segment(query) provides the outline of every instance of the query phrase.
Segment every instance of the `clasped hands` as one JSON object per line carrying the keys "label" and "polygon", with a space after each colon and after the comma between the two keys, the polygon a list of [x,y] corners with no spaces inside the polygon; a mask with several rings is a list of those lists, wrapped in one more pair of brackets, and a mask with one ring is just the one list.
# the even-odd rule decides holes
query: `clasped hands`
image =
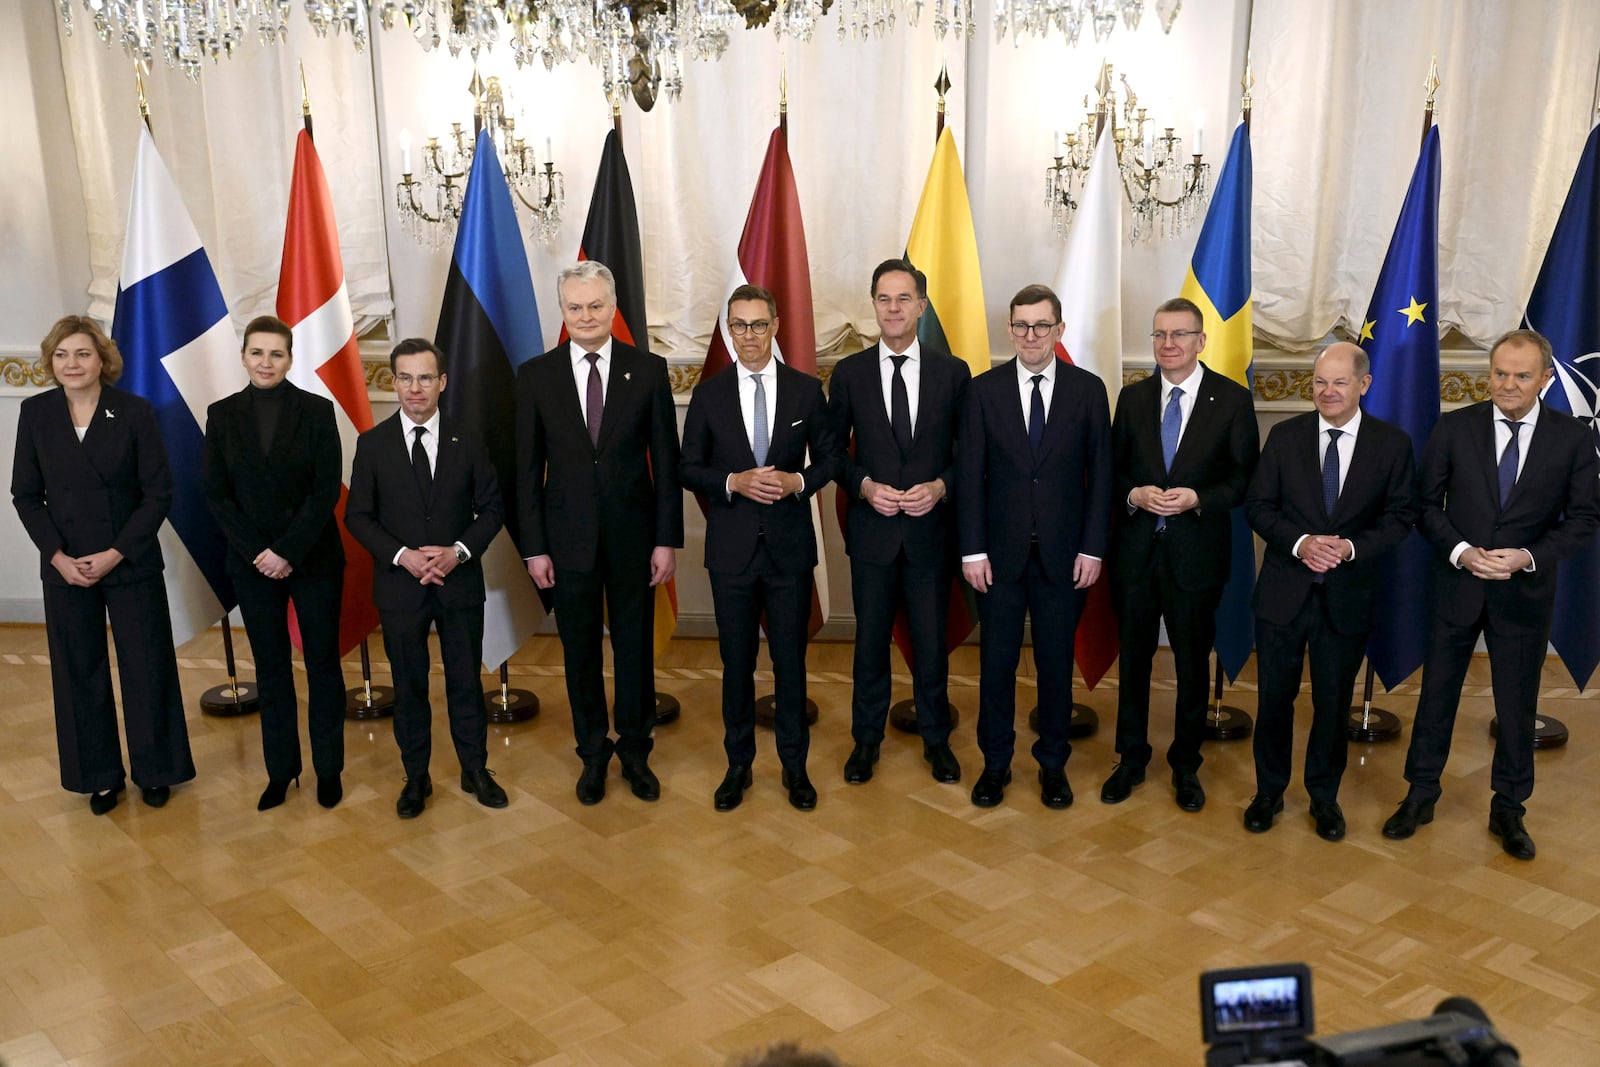
{"label": "clasped hands", "polygon": [[444,546],[421,546],[417,549],[405,548],[399,556],[399,564],[423,585],[442,585],[445,579],[459,564],[454,545]]}
{"label": "clasped hands", "polygon": [[1468,547],[1459,555],[1459,565],[1480,579],[1494,581],[1506,580],[1533,565],[1532,554],[1525,549],[1517,548],[1485,549],[1477,547]]}
{"label": "clasped hands", "polygon": [[1345,539],[1330,535],[1320,535],[1313,534],[1305,536],[1298,547],[1299,557],[1309,569],[1318,574],[1325,574],[1352,557],[1354,553],[1353,545]]}
{"label": "clasped hands", "polygon": [[1135,487],[1129,494],[1129,501],[1136,507],[1160,516],[1170,517],[1198,507],[1199,501],[1197,491],[1187,487],[1176,487],[1165,489],[1153,485]]}
{"label": "clasped hands", "polygon": [[864,477],[860,489],[861,495],[875,511],[884,516],[891,516],[902,513],[914,517],[920,517],[929,513],[946,495],[946,488],[942,478],[916,484],[903,491]]}
{"label": "clasped hands", "polygon": [[263,549],[253,561],[253,564],[262,575],[271,579],[282,579],[288,577],[293,571],[292,565],[285,559],[270,549]]}
{"label": "clasped hands", "polygon": [[769,465],[762,466],[731,474],[728,480],[728,490],[761,504],[771,504],[785,497],[804,490],[804,478],[797,473],[786,472]]}
{"label": "clasped hands", "polygon": [[56,551],[50,562],[69,585],[86,588],[95,585],[125,558],[115,547],[109,549],[79,557],[71,557],[61,550]]}

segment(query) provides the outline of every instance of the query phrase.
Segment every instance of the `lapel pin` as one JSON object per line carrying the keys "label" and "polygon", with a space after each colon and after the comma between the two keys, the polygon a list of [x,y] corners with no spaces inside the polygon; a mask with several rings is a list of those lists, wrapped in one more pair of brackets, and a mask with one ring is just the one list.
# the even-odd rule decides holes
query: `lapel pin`
{"label": "lapel pin", "polygon": [[631,381],[631,372],[625,372],[623,377],[625,381]]}
{"label": "lapel pin", "polygon": [[116,412],[112,409],[107,409],[105,415],[107,419],[115,418]]}

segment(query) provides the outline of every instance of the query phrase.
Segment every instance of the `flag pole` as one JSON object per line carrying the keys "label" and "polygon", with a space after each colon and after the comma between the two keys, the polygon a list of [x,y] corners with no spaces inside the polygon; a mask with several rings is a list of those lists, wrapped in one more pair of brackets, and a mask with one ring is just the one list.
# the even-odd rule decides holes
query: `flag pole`
{"label": "flag pole", "polygon": [[[1402,730],[1398,717],[1388,710],[1374,707],[1375,687],[1375,670],[1369,655],[1364,668],[1362,704],[1360,708],[1352,708],[1347,729],[1348,740],[1367,743],[1394,741],[1400,737]],[[1438,75],[1437,56],[1434,52],[1423,87],[1426,91],[1419,152],[1434,125],[1436,93],[1441,84]],[[1491,733],[1498,723],[1491,722]]]}
{"label": "flag pole", "polygon": [[[757,725],[766,728],[775,728],[776,693],[763,695],[755,700],[754,713]],[[780,69],[779,94],[779,130],[787,142],[787,89],[786,52],[781,56]],[[816,724],[819,716],[819,709],[814,700],[808,695],[805,702],[805,717],[808,725]],[[671,721],[659,719],[661,695],[658,693],[658,721]]]}
{"label": "flag pole", "polygon": [[312,114],[304,68],[303,58],[299,63],[299,70],[302,93],[302,101],[301,105],[303,125],[309,137],[314,141],[314,134]]}
{"label": "flag pole", "polygon": [[[1253,723],[1248,713],[1239,706],[1224,704],[1225,672],[1220,651],[1214,649],[1215,662],[1212,707],[1207,717],[1205,739],[1215,741],[1241,740],[1249,737],[1253,730]],[[1247,48],[1245,68],[1241,80],[1242,92],[1240,106],[1242,122],[1248,135],[1251,121],[1253,78],[1251,54]]]}
{"label": "flag pole", "polygon": [[947,107],[946,100],[946,95],[952,84],[948,78],[947,65],[942,60],[940,73],[933,86],[937,94],[937,100],[935,134],[935,141],[936,145],[945,128]]}

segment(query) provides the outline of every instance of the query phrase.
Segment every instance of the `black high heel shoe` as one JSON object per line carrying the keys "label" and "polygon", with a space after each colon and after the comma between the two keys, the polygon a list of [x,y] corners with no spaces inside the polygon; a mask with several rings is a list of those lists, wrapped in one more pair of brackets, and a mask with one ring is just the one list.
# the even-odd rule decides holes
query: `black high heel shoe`
{"label": "black high heel shoe", "polygon": [[[268,785],[259,798],[257,807],[257,811],[265,811],[281,805],[285,802],[289,781],[269,781]],[[298,789],[298,775],[292,779]]]}
{"label": "black high heel shoe", "polygon": [[341,776],[336,774],[328,777],[319,776],[317,783],[317,802],[326,809],[330,809],[338,805],[343,795]]}
{"label": "black high heel shoe", "polygon": [[118,804],[120,794],[125,790],[125,783],[121,783],[109,790],[90,794],[89,805],[93,814],[97,816],[104,815],[115,809]]}

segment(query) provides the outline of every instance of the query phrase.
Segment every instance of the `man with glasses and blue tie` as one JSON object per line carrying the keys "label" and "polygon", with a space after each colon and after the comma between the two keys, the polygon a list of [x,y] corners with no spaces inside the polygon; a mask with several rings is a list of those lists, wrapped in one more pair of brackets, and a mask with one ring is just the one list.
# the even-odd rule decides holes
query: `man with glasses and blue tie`
{"label": "man with glasses and blue tie", "polygon": [[1111,576],[1121,644],[1116,749],[1121,760],[1101,790],[1103,803],[1122,803],[1143,780],[1153,751],[1148,739],[1151,667],[1164,618],[1177,673],[1173,738],[1167,754],[1178,806],[1193,813],[1202,809],[1206,798],[1198,778],[1208,690],[1208,661],[1215,637],[1214,615],[1230,570],[1231,509],[1242,503],[1259,457],[1259,432],[1249,391],[1198,362],[1206,343],[1202,311],[1192,301],[1177,297],[1156,309],[1151,337],[1158,372],[1121,390],[1112,431],[1119,512]]}
{"label": "man with glasses and blue tie", "polygon": [[980,701],[976,734],[985,765],[970,794],[973,805],[992,808],[1002,801],[1015,748],[1015,687],[1025,618],[1031,619],[1038,683],[1039,737],[1033,748],[1043,805],[1057,810],[1074,801],[1064,767],[1068,758],[1074,636],[1088,588],[1099,578],[1107,549],[1112,498],[1112,466],[1109,407],[1105,386],[1096,375],[1057,359],[1054,348],[1062,333],[1061,301],[1049,287],[1031,284],[1015,294],[1008,310],[1009,330],[1017,357],[974,378],[969,388],[957,453],[957,520],[963,575],[980,595]]}
{"label": "man with glasses and blue tie", "polygon": [[1347,825],[1336,798],[1347,760],[1349,714],[1356,677],[1374,620],[1381,575],[1377,565],[1408,536],[1415,518],[1413,445],[1408,433],[1361,411],[1360,402],[1372,381],[1367,353],[1356,345],[1342,342],[1328,346],[1314,362],[1312,388],[1316,410],[1285,419],[1270,432],[1246,498],[1246,516],[1267,547],[1254,594],[1259,696],[1254,745],[1257,790],[1244,815],[1245,829],[1258,834],[1271,829],[1290,779],[1295,708],[1309,647],[1313,717],[1305,754],[1304,781],[1316,834],[1328,842],[1343,839]]}
{"label": "man with glasses and blue tie", "polygon": [[1492,765],[1489,831],[1511,857],[1531,861],[1537,850],[1522,821],[1534,781],[1533,735],[1540,679],[1552,623],[1559,562],[1588,544],[1600,522],[1595,435],[1590,427],[1539,400],[1554,368],[1551,343],[1536,331],[1511,330],[1493,343],[1489,361],[1490,400],[1442,414],[1424,450],[1418,474],[1419,527],[1434,549],[1429,599],[1431,609],[1421,691],[1405,771],[1409,792],[1382,829],[1386,838],[1404,839],[1432,820],[1466,671],[1480,634],[1487,644],[1498,733]]}
{"label": "man with glasses and blue tie", "polygon": [[805,812],[815,808],[818,796],[806,770],[810,734],[806,718],[806,644],[818,547],[814,533],[812,496],[835,477],[839,460],[820,381],[772,358],[779,322],[773,295],[759,286],[738,286],[728,299],[727,318],[736,364],[695,387],[686,415],[680,471],[682,485],[701,496],[706,510],[705,563],[710,578],[723,672],[722,703],[728,771],[712,798],[718,812],[737,808],[751,784],[755,745],[754,682],[760,626],[764,618],[775,679],[775,740],[790,805]]}

